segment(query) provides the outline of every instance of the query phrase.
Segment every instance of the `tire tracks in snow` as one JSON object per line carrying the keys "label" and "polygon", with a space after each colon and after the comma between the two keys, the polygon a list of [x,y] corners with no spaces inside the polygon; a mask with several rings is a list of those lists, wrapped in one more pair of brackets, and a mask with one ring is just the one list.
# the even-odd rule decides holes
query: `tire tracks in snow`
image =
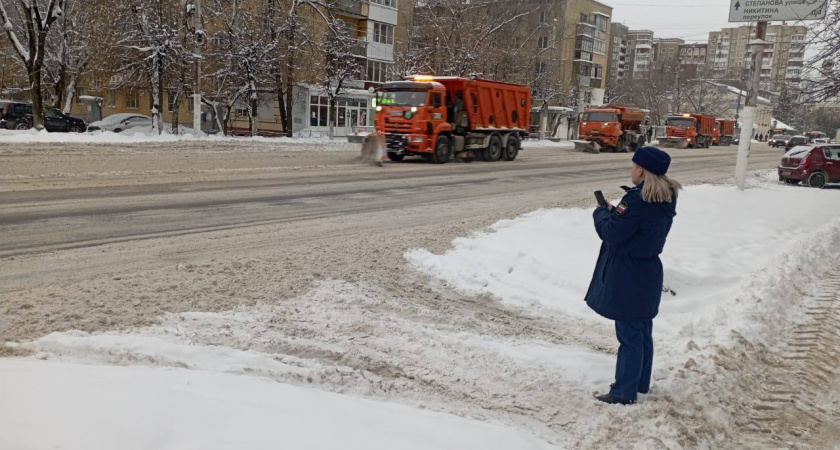
{"label": "tire tracks in snow", "polygon": [[773,449],[823,448],[820,444],[809,443],[809,437],[818,432],[821,427],[840,421],[840,409],[827,403],[826,399],[832,388],[838,388],[840,362],[840,272],[835,271],[823,279],[819,291],[809,298],[804,308],[807,320],[794,327],[789,340],[778,358],[768,366],[767,382],[758,389],[750,407],[751,413],[741,428],[743,438],[740,448]]}

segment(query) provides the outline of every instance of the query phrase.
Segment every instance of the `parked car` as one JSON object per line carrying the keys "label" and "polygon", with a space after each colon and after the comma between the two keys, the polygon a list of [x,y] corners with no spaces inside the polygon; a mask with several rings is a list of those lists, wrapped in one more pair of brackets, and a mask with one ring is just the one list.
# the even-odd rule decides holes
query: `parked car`
{"label": "parked car", "polygon": [[[11,101],[4,104],[0,116],[0,127],[15,130],[23,130],[32,128],[33,124],[33,114],[32,105],[28,103],[18,102]],[[44,126],[47,131],[52,132],[85,132],[86,126],[83,120],[75,118],[65,115],[53,107],[48,106],[44,106]]]}
{"label": "parked car", "polygon": [[787,144],[787,140],[789,140],[791,136],[789,135],[776,135],[772,137],[768,143],[773,147],[776,148],[782,146],[786,146]]}
{"label": "parked car", "polygon": [[87,129],[89,131],[109,131],[117,133],[121,133],[122,131],[135,128],[148,127],[152,127],[152,118],[141,114],[113,114],[90,124]]}
{"label": "parked car", "polygon": [[806,136],[796,135],[798,136],[793,136],[789,139],[787,141],[785,145],[785,150],[786,152],[795,147],[805,145],[809,145],[809,141]]}
{"label": "parked car", "polygon": [[840,183],[840,145],[833,144],[814,146],[796,146],[784,155],[778,169],[779,180],[793,184],[798,184],[804,181],[808,186],[822,188],[829,183]]}
{"label": "parked car", "polygon": [[819,144],[826,144],[830,143],[828,139],[824,138],[817,138],[812,140],[812,144],[818,145]]}

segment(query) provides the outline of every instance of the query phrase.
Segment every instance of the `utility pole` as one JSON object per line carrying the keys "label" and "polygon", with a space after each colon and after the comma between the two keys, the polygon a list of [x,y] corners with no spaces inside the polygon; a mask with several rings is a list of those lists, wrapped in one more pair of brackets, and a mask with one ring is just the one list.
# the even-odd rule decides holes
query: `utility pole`
{"label": "utility pole", "polygon": [[758,21],[756,27],[755,37],[750,44],[750,49],[752,53],[750,70],[751,74],[743,115],[742,125],[735,172],[738,189],[744,190],[748,167],[750,147],[753,136],[753,131],[760,90],[761,71],[767,24],[765,21]]}
{"label": "utility pole", "polygon": [[201,90],[201,79],[202,47],[205,41],[204,32],[201,19],[201,0],[194,0],[194,38],[195,46],[194,51],[196,60],[195,65],[195,76],[193,94],[193,121],[194,131],[197,136],[201,136],[201,101],[202,97]]}

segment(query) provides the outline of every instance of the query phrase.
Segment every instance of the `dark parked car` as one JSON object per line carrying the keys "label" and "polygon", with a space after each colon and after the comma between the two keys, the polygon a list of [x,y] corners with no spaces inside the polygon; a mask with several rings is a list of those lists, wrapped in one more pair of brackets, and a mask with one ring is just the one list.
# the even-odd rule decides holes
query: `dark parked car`
{"label": "dark parked car", "polygon": [[807,137],[803,136],[792,136],[787,142],[785,146],[785,150],[786,152],[795,147],[803,145],[808,145],[809,141]]}
{"label": "dark parked car", "polygon": [[779,180],[787,183],[796,184],[805,181],[808,186],[822,188],[828,183],[840,183],[840,145],[804,146],[795,147],[784,155],[778,168]]}
{"label": "dark parked car", "polygon": [[[0,127],[8,129],[21,130],[32,128],[33,124],[33,118],[32,105],[27,103],[17,102],[7,102],[2,107],[2,115],[0,115]],[[48,106],[44,106],[44,127],[51,132],[83,132],[87,129],[84,121],[63,114],[54,108]]]}

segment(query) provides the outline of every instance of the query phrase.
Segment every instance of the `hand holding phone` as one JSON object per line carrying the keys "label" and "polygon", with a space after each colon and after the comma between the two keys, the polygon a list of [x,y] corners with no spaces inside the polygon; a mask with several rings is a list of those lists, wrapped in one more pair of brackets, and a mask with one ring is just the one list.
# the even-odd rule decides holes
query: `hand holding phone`
{"label": "hand holding phone", "polygon": [[607,202],[602,192],[602,191],[599,190],[594,192],[594,194],[598,203],[598,205],[602,207],[606,207],[607,206]]}

